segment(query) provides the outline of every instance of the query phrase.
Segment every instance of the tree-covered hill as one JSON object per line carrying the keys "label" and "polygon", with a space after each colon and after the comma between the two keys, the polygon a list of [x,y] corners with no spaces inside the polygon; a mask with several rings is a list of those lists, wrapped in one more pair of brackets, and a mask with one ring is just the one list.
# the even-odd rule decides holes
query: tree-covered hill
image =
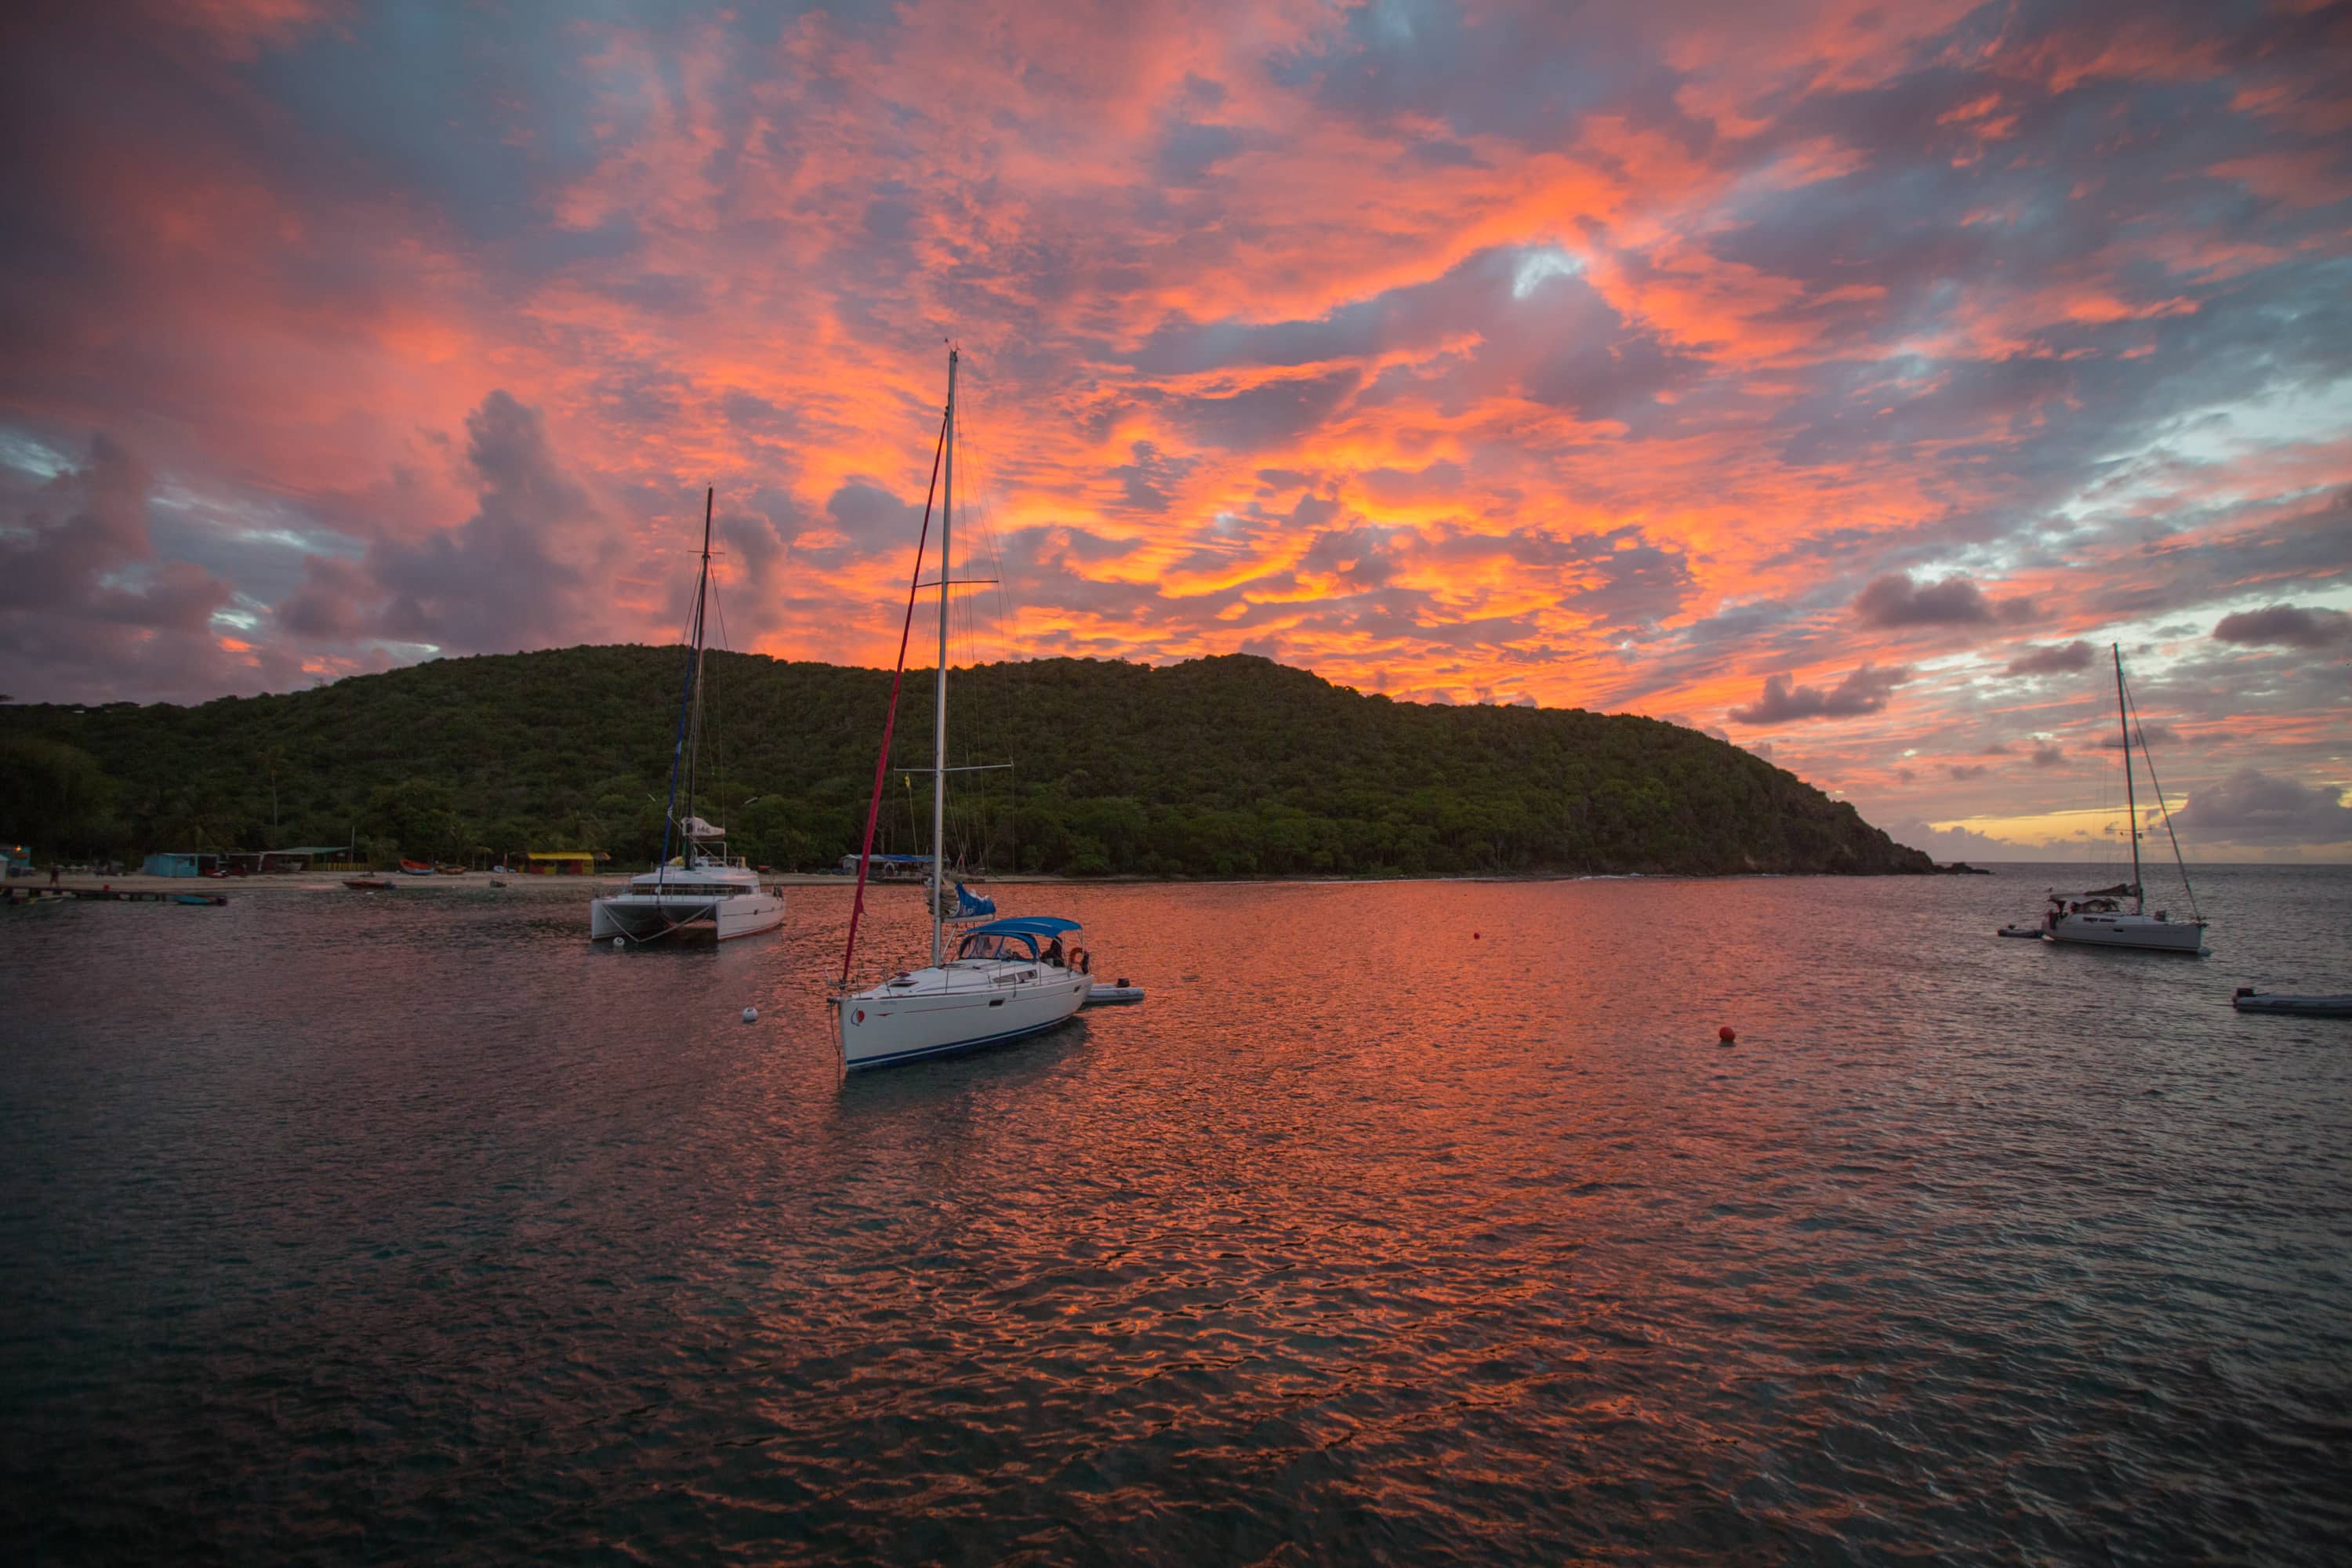
{"label": "tree-covered hill", "polygon": [[[1783,770],[1698,731],[1647,719],[1559,710],[1419,705],[1360,693],[1258,658],[1234,656],[1170,666],[1058,659],[957,669],[950,678],[955,764],[1016,764],[958,774],[950,786],[950,848],[997,869],[1213,876],[1574,871],[1924,872],[1930,863]],[[358,841],[372,857],[508,855],[528,848],[604,848],[622,865],[649,862],[659,844],[684,654],[679,648],[615,646],[441,660],[286,695],[173,706],[0,707],[0,830],[27,839],[43,858]],[[778,868],[827,866],[856,848],[863,828],[889,674],[716,652],[707,679],[717,752],[696,809],[729,826],[736,848]],[[928,849],[932,675],[909,672],[877,848]]]}

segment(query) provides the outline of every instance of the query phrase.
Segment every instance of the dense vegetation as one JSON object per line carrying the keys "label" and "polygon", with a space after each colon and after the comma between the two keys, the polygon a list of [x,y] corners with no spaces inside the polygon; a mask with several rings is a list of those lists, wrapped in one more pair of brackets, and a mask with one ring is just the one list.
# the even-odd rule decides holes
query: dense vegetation
{"label": "dense vegetation", "polygon": [[[961,773],[950,785],[950,848],[996,869],[1214,876],[1557,871],[1926,871],[1929,863],[1793,776],[1747,752],[1689,729],[1636,717],[1527,708],[1423,706],[1360,694],[1262,658],[1229,656],[1163,667],[1066,658],[975,668],[951,678],[956,764],[1018,760],[1013,769]],[[0,707],[0,830],[29,839],[37,857],[131,856],[148,850],[343,844],[356,833],[362,854],[488,859],[534,848],[604,848],[621,865],[648,863],[661,842],[682,653],[628,645],[443,660],[290,694],[201,704]],[[708,676],[718,755],[698,803],[755,862],[816,868],[855,850],[864,827],[888,673],[714,653]],[[877,849],[928,847],[931,675],[910,672]]]}

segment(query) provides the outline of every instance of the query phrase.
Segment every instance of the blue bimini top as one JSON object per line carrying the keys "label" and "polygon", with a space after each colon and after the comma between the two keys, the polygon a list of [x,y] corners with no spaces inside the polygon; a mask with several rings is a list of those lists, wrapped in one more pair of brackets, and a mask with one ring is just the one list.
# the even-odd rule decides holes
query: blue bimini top
{"label": "blue bimini top", "polygon": [[1079,922],[1055,917],[1015,917],[991,922],[972,929],[968,935],[1003,934],[1049,938],[1082,929]]}

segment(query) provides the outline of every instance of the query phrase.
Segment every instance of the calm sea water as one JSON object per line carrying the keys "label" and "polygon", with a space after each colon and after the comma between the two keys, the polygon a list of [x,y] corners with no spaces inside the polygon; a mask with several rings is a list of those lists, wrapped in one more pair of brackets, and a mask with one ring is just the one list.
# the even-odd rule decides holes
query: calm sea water
{"label": "calm sea water", "polygon": [[[845,889],[793,889],[784,933],[714,949],[613,952],[584,942],[584,907],[512,893],[248,893],[222,909],[123,906],[0,911],[0,1523],[33,1560],[1232,1562],[2336,1560],[2352,1521],[2352,1024],[2236,1017],[2231,987],[2352,989],[2352,871],[2216,869],[2200,877],[2218,954],[2203,963],[1995,940],[2054,874],[2023,867],[1994,879],[1008,889],[1007,907],[1083,918],[1105,964],[1152,994],[1011,1050],[839,1081],[820,997],[838,953]],[[913,955],[916,895],[886,892],[879,950]]]}

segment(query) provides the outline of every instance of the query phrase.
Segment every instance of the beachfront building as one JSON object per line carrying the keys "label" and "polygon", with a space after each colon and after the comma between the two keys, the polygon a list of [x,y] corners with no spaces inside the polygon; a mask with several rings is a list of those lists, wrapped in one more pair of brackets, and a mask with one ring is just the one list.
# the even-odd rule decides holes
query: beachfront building
{"label": "beachfront building", "polygon": [[159,852],[145,856],[141,874],[156,877],[196,877],[209,874],[221,868],[222,858],[214,852]]}
{"label": "beachfront building", "polygon": [[268,869],[317,872],[357,871],[366,869],[365,863],[355,858],[355,846],[296,847],[268,852]]}
{"label": "beachfront building", "polygon": [[601,852],[582,851],[534,851],[527,853],[525,868],[531,874],[576,875],[592,875],[599,863],[609,862],[610,855]]}
{"label": "beachfront building", "polygon": [[[869,857],[868,878],[875,880],[919,879],[929,875],[933,859],[929,855],[877,854]],[[853,875],[857,871],[860,857],[855,853],[845,855],[840,861],[840,871]]]}

